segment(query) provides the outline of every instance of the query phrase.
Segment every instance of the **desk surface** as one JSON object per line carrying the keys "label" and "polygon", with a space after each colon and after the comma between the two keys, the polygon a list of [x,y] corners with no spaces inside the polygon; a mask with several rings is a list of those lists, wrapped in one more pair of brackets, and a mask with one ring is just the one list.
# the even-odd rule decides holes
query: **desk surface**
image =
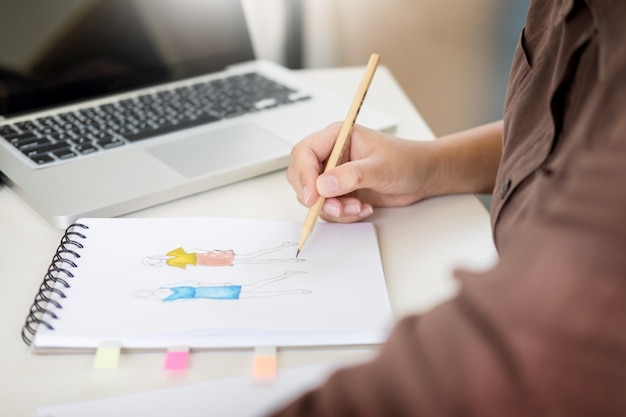
{"label": "desk surface", "polygon": [[[21,339],[20,332],[25,318],[62,233],[47,223],[7,187],[0,184],[0,278],[3,290],[0,296],[0,415],[14,417],[29,416],[41,405],[85,400],[186,384],[213,379],[251,374],[252,352],[242,351],[216,352],[193,352],[188,372],[172,375],[163,371],[163,353],[123,353],[118,370],[93,370],[93,356],[89,354],[63,355],[32,355]],[[396,317],[425,310],[453,294],[456,288],[451,273],[456,267],[485,268],[495,260],[490,231],[488,213],[473,195],[437,197],[408,207],[377,209],[371,221],[377,226],[384,269],[392,308]],[[303,221],[307,210],[296,202],[295,195],[286,181],[284,170],[130,214],[126,217],[210,216],[249,217]],[[428,141],[434,136],[387,69],[382,66],[377,72],[367,97],[367,104],[392,113],[399,121],[396,134],[401,137]],[[280,367],[291,367],[370,355],[372,350],[365,349],[314,349],[279,351]],[[348,96],[352,95],[362,74],[362,67],[301,71],[313,80]]]}

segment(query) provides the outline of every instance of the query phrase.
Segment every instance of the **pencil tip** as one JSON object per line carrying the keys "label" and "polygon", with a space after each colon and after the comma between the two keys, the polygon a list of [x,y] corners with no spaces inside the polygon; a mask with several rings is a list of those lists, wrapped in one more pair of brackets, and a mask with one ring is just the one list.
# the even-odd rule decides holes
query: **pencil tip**
{"label": "pencil tip", "polygon": [[297,249],[296,258],[297,258],[300,252],[300,249]]}

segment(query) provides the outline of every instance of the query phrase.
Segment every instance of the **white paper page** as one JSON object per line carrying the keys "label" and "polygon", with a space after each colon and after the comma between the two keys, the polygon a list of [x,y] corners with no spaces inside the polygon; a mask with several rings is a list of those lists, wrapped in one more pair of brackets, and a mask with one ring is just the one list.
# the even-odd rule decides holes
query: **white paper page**
{"label": "white paper page", "polygon": [[152,391],[136,394],[83,402],[45,406],[36,410],[35,417],[133,417],[140,416],[163,417],[179,416],[192,417],[218,416],[239,417],[259,417],[264,416],[324,382],[333,371],[348,364],[336,363],[308,366],[280,371],[278,377],[270,383],[264,384],[255,383],[250,377],[241,377],[210,381],[186,386]]}
{"label": "white paper page", "polygon": [[[40,327],[35,340],[35,346],[62,347],[95,347],[104,340],[121,341],[123,348],[144,348],[180,345],[195,347],[246,347],[262,345],[282,346],[379,343],[383,341],[392,323],[392,319],[375,230],[371,223],[345,224],[318,223],[300,257],[295,257],[302,224],[291,222],[221,218],[162,218],[158,219],[84,219],[89,229],[82,231],[86,236],[71,279],[60,309],[51,308],[59,319],[51,320],[54,330]],[[202,266],[200,258],[206,259],[206,251],[234,250],[233,264],[225,266]],[[196,253],[196,265],[183,263],[189,253]],[[221,299],[207,298],[219,287]],[[181,248],[185,251],[183,255],[171,255],[172,251]]]}

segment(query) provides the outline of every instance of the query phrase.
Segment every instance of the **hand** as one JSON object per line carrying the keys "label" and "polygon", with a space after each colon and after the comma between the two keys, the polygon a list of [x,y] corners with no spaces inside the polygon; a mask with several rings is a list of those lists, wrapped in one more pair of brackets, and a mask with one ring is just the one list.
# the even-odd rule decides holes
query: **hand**
{"label": "hand", "polygon": [[292,149],[291,162],[287,170],[287,179],[296,192],[299,201],[307,207],[311,206],[320,195],[327,198],[320,215],[324,220],[343,223],[359,221],[373,214],[373,206],[401,206],[410,204],[431,195],[432,185],[436,172],[431,141],[421,142],[400,139],[387,134],[355,125],[339,165],[320,176],[342,124],[336,123],[305,138]]}

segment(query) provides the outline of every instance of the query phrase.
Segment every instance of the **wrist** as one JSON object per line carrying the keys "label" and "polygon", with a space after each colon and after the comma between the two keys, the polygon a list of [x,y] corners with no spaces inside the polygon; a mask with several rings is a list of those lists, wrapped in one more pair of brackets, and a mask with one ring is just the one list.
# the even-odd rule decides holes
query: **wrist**
{"label": "wrist", "polygon": [[502,143],[502,122],[496,122],[440,138],[433,141],[432,159],[435,167],[431,168],[433,172],[435,195],[471,193],[490,193],[493,189],[501,155]]}
{"label": "wrist", "polygon": [[434,140],[425,143],[422,151],[423,155],[423,160],[421,170],[426,174],[423,174],[422,189],[424,194],[423,198],[426,198],[455,193],[457,188],[455,178],[454,178],[451,160],[448,155],[448,149],[443,143],[438,140]]}

